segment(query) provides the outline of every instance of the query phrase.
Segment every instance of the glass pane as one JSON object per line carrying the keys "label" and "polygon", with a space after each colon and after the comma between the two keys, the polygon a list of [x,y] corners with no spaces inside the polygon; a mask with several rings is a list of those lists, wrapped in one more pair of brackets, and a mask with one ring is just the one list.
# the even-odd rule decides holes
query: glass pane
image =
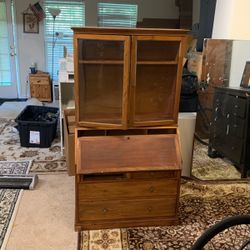
{"label": "glass pane", "polygon": [[118,124],[121,124],[122,118],[122,106],[123,84],[123,65],[83,64],[79,64],[79,98],[80,102],[79,109],[79,115],[80,121],[95,122]]}
{"label": "glass pane", "polygon": [[179,41],[138,41],[137,44],[137,60],[140,61],[165,61],[169,60],[173,61],[177,60],[180,43]]}
{"label": "glass pane", "polygon": [[79,40],[79,59],[82,60],[123,60],[124,46],[124,42],[122,41],[114,41],[94,40]]}
{"label": "glass pane", "polygon": [[175,83],[176,79],[177,71],[177,65],[138,65],[137,70],[136,82],[135,105],[135,114],[134,118],[135,122],[146,121],[157,121],[164,120],[173,119],[176,87]]}
{"label": "glass pane", "polygon": [[0,86],[11,86],[11,78],[10,73],[9,71],[5,71],[1,70],[0,73]]}

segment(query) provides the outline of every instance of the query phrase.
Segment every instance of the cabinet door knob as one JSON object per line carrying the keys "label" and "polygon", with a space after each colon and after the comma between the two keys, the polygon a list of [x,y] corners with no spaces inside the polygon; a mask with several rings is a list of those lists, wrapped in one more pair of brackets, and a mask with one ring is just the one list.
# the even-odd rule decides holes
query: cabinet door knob
{"label": "cabinet door knob", "polygon": [[150,193],[155,192],[155,189],[152,185],[149,189],[149,191],[152,192]]}
{"label": "cabinet door knob", "polygon": [[152,212],[152,207],[149,207],[147,208],[148,212]]}

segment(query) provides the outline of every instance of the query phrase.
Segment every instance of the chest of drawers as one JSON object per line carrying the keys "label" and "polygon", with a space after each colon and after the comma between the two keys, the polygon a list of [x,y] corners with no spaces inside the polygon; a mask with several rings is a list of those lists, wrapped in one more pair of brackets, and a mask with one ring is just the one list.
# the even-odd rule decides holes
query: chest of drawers
{"label": "chest of drawers", "polygon": [[213,117],[211,125],[209,143],[209,155],[213,156],[215,151],[219,152],[219,153],[233,162],[241,171],[242,177],[246,177],[247,173],[250,168],[250,104],[249,100],[250,90],[241,88],[233,88],[219,87],[215,89],[215,94],[213,108]]}
{"label": "chest of drawers", "polygon": [[36,74],[31,74],[29,75],[30,89],[30,96],[36,98],[41,101],[51,102],[52,100],[52,96],[51,91],[52,93],[52,87],[49,74],[43,73],[38,73]]}

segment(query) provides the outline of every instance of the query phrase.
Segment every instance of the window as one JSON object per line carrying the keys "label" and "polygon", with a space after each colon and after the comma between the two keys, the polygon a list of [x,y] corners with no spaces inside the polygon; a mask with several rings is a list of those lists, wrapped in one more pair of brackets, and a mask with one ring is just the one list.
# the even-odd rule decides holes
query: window
{"label": "window", "polygon": [[[73,54],[73,32],[71,27],[81,26],[85,26],[85,3],[81,0],[62,1],[50,0],[44,0],[44,8],[46,16],[45,21],[45,45],[46,53],[47,69],[50,73],[53,80],[57,80],[58,64],[58,60],[63,57],[64,51],[64,46],[66,47],[69,54]],[[60,14],[56,17],[54,27],[54,59],[52,58],[53,36],[53,18],[49,12],[48,13],[48,8],[57,8],[61,10]],[[52,70],[52,62],[54,62],[53,73]]]}
{"label": "window", "polygon": [[10,58],[9,41],[8,24],[7,26],[6,5],[5,0],[0,0],[0,49],[0,86],[7,86],[11,85],[12,80],[11,79],[11,65]]}
{"label": "window", "polygon": [[123,27],[136,27],[138,6],[135,4],[124,4],[104,3],[98,3],[98,26],[105,27],[110,27],[114,26]]}

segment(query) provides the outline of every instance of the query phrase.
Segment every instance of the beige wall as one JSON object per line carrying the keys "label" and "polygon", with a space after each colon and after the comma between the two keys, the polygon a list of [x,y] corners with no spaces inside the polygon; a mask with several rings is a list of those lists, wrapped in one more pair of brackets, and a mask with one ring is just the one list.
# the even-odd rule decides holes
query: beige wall
{"label": "beige wall", "polygon": [[24,10],[26,10],[30,3],[34,3],[38,1],[34,0],[23,0],[21,1],[15,0],[16,10],[17,34],[17,44],[18,62],[19,68],[20,90],[20,97],[26,97],[29,93],[28,77],[28,73],[30,72],[29,68],[32,62],[36,62],[39,69],[43,70],[45,69],[44,50],[43,25],[40,22],[39,26],[39,34],[31,34],[23,32],[23,16],[22,14]]}
{"label": "beige wall", "polygon": [[213,30],[212,38],[227,39],[250,40],[250,31],[248,28],[249,18],[250,0],[217,0]]}

